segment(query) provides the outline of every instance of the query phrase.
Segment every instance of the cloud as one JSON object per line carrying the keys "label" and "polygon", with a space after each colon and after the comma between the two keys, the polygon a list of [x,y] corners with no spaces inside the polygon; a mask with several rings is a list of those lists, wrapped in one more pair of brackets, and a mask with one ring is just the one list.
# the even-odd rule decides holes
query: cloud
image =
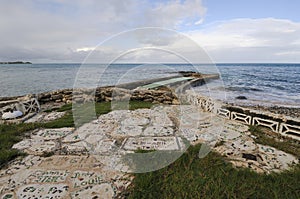
{"label": "cloud", "polygon": [[183,1],[183,3],[179,0],[175,0],[177,1],[168,1],[165,3],[157,3],[153,9],[150,9],[145,12],[145,20],[149,21],[153,26],[159,26],[167,28],[171,28],[176,27],[180,25],[185,21],[189,21],[188,24],[192,21],[196,22],[200,20],[204,15],[207,9],[202,6],[202,1],[200,0],[189,0]]}
{"label": "cloud", "polygon": [[276,19],[272,18],[265,18],[261,19],[238,19],[216,23],[200,31],[187,32],[187,34],[197,42],[201,46],[205,48],[216,62],[300,62],[300,57],[295,55],[300,51],[300,23],[293,22],[289,20]]}
{"label": "cloud", "polygon": [[202,5],[200,0],[187,0],[185,1],[173,0],[166,1],[162,3],[153,3],[150,1],[142,0],[138,1],[134,0],[129,0],[121,1],[117,0],[105,1],[87,0],[83,1],[79,0],[30,0],[26,1],[18,0],[5,0],[0,7],[0,61],[23,59],[40,62],[50,62],[63,61],[65,56],[65,61],[81,62],[83,53],[88,52],[87,46],[94,46],[115,34],[133,28],[148,26],[156,26],[168,28],[178,28],[187,24],[186,20],[198,20],[205,14],[205,9]]}
{"label": "cloud", "polygon": [[[300,62],[300,23],[293,22],[289,20],[276,19],[272,18],[252,19],[244,19],[237,19],[215,23],[205,27],[199,30],[186,32],[187,37],[175,32],[164,32],[160,33],[150,32],[140,33],[145,40],[139,40],[144,46],[157,47],[163,49],[167,49],[168,51],[178,53],[193,63],[204,62],[211,62],[205,55],[207,51],[213,62],[245,62],[271,62],[275,63],[290,62]],[[142,62],[146,60],[159,60],[162,62],[170,62],[183,61],[172,56],[168,56],[164,53],[154,53],[141,51],[135,55],[133,60],[137,62]]]}
{"label": "cloud", "polygon": [[[85,0],[30,0],[26,1],[16,0],[4,0],[0,8],[0,61],[23,60],[37,62],[82,62],[90,52],[94,50],[93,62],[100,62],[110,61],[130,49],[142,49],[146,47],[155,47],[168,50],[172,52],[178,52],[194,60],[199,60],[199,46],[206,50],[215,62],[300,62],[300,23],[287,20],[269,18],[255,19],[236,19],[205,25],[205,17],[206,9],[202,4],[202,0],[171,0],[167,1],[129,0],[122,1],[116,0],[107,1]],[[179,60],[172,55],[152,50],[139,50],[128,54],[119,61],[129,61],[142,62],[152,60],[164,62],[175,62]],[[124,35],[122,39],[106,43],[102,46],[96,46],[117,33],[131,29],[142,27],[154,27],[152,26],[180,30],[197,43],[198,47],[189,39],[175,32],[170,34],[166,31],[154,31],[142,30],[131,36]],[[185,31],[191,27],[195,31]]]}

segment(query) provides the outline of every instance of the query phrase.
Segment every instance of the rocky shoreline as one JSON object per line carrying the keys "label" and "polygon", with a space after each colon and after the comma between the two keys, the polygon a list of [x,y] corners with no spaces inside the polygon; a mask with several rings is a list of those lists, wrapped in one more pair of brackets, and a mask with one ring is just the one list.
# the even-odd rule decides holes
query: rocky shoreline
{"label": "rocky shoreline", "polygon": [[[146,101],[155,103],[172,104],[178,104],[178,99],[176,95],[172,91],[167,89],[153,90],[136,90],[134,91],[121,88],[107,87],[98,87],[95,92],[95,96],[94,100],[97,102],[106,101],[111,101],[113,93],[116,95],[121,94],[126,99],[129,95],[131,100],[135,100]],[[0,108],[4,107],[4,106],[9,104],[9,101],[15,101],[22,98],[27,97],[36,97],[41,105],[53,105],[57,104],[59,105],[71,103],[73,98],[73,89],[62,89],[64,90],[59,90],[37,94],[23,96],[7,97],[0,97]],[[277,105],[273,106],[251,105],[242,104],[236,103],[227,103],[228,105],[233,106],[237,106],[278,114],[288,116],[295,118],[300,118],[300,108],[296,107],[278,106]],[[87,89],[88,90],[77,90],[84,95],[85,91],[87,95],[90,95],[91,90]],[[73,99],[80,101],[80,96]]]}
{"label": "rocky shoreline", "polygon": [[246,108],[258,109],[256,110],[267,111],[275,114],[279,114],[292,117],[295,118],[300,118],[300,108],[291,107],[279,106],[261,106],[258,105],[254,106],[242,106]]}

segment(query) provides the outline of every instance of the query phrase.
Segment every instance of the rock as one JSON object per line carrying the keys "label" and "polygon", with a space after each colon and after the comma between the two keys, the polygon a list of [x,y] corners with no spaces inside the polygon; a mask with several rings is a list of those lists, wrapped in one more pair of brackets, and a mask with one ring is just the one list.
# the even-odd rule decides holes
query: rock
{"label": "rock", "polygon": [[53,95],[50,97],[54,100],[60,100],[64,97],[63,96],[62,94],[56,94],[58,95]]}
{"label": "rock", "polygon": [[178,99],[173,99],[172,104],[175,105],[180,105],[180,103]]}
{"label": "rock", "polygon": [[247,97],[243,96],[237,96],[235,99],[243,100],[247,100]]}
{"label": "rock", "polygon": [[172,101],[168,101],[167,100],[163,101],[163,104],[166,104],[171,105],[172,103]]}
{"label": "rock", "polygon": [[72,95],[72,90],[65,90],[64,89],[63,94],[68,95]]}
{"label": "rock", "polygon": [[152,102],[154,100],[152,98],[148,98],[148,99],[143,100],[146,102]]}
{"label": "rock", "polygon": [[39,102],[44,103],[51,102],[51,99],[49,98],[42,98],[44,99],[39,99]]}
{"label": "rock", "polygon": [[46,99],[50,98],[51,96],[51,94],[49,93],[43,93],[39,95],[39,100]]}

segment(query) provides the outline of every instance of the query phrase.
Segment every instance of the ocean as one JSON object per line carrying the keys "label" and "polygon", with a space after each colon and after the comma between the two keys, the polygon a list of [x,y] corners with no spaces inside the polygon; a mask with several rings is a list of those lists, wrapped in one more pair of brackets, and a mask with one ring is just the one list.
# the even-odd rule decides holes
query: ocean
{"label": "ocean", "polygon": [[[38,93],[60,89],[78,87],[88,87],[114,85],[120,83],[126,83],[140,80],[170,76],[174,75],[178,71],[195,71],[205,73],[219,73],[221,79],[208,82],[205,86],[194,88],[195,92],[228,102],[253,105],[257,104],[262,105],[271,105],[300,107],[300,64],[222,64],[212,65],[198,64],[194,65],[186,64],[114,64],[108,66],[104,64],[21,64],[16,65],[10,64],[8,65],[0,65],[0,97],[17,96],[32,93]],[[235,99],[239,96],[243,96],[247,99],[241,100]]]}

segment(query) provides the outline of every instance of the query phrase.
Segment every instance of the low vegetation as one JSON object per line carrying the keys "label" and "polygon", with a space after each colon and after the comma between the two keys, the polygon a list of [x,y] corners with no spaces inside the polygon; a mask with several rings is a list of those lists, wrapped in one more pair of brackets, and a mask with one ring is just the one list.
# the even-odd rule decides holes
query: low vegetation
{"label": "low vegetation", "polygon": [[153,172],[133,174],[135,177],[132,185],[126,193],[122,197],[144,199],[159,198],[169,199],[178,198],[210,198],[210,199],[225,198],[287,198],[291,199],[296,198],[300,198],[300,167],[297,166],[290,170],[280,173],[273,173],[268,175],[255,173],[249,169],[236,169],[220,155],[214,152],[210,152],[207,156],[201,159],[198,156],[201,145],[196,145],[189,148],[180,158],[170,165],[162,169]]}
{"label": "low vegetation", "polygon": [[0,125],[0,166],[17,157],[18,156],[23,155],[25,155],[17,150],[11,148],[16,143],[22,140],[23,137],[25,132],[38,128],[39,128],[39,124],[19,124],[13,125],[4,124]]}

